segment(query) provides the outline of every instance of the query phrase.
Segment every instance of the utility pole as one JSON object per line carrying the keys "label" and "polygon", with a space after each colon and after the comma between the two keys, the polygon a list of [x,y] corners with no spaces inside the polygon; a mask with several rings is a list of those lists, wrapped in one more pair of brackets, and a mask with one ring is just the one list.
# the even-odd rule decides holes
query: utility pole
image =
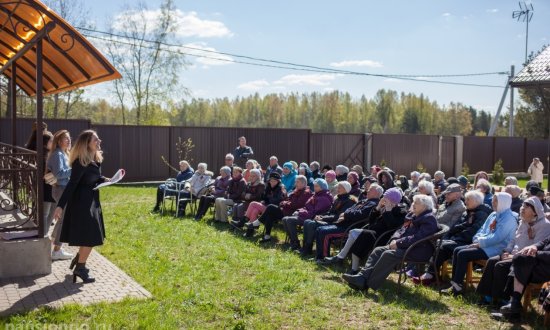
{"label": "utility pole", "polygon": [[[509,129],[509,136],[512,137],[514,136],[514,88],[510,86],[510,108]],[[513,64],[511,67],[509,82],[510,80],[511,82],[514,77],[515,73],[515,67]]]}
{"label": "utility pole", "polygon": [[512,17],[518,21],[522,20],[527,23],[526,24],[526,33],[525,56],[525,63],[527,63],[528,43],[529,23],[531,20],[533,16],[533,11],[534,11],[532,3],[531,2],[528,6],[525,2],[519,2],[520,9],[519,11],[515,11],[513,12]]}

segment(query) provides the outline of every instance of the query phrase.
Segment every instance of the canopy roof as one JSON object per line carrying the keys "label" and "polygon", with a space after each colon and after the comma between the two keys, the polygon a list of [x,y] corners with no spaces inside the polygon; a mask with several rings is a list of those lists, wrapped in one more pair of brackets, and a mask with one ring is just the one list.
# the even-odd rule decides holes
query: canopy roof
{"label": "canopy roof", "polygon": [[535,87],[550,88],[550,46],[548,46],[542,51],[529,63],[514,77],[510,83],[512,87],[517,87],[524,88]]}
{"label": "canopy roof", "polygon": [[11,59],[20,52],[24,52],[21,57],[15,60],[16,70],[16,84],[30,96],[34,96],[36,92],[36,65],[37,61],[36,44],[37,39],[43,38],[43,94],[53,94],[101,82],[121,78],[120,74],[99,51],[86,40],[78,31],[41,2],[36,0],[0,0],[0,71],[9,78],[12,74]]}

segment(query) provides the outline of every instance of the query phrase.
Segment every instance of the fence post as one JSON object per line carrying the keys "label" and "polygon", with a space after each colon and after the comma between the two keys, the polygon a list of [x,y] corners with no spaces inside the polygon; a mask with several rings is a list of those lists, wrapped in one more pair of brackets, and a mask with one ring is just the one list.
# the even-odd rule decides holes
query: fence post
{"label": "fence post", "polygon": [[372,153],[373,135],[370,133],[365,133],[364,136],[364,169],[370,172],[370,169],[372,165]]}
{"label": "fence post", "polygon": [[442,150],[443,146],[442,145],[442,141],[443,137],[442,136],[438,136],[438,169],[436,170],[441,170],[442,166]]}
{"label": "fence post", "polygon": [[463,162],[463,156],[464,140],[463,136],[454,136],[455,142],[455,176],[457,177],[461,174],[462,170]]}

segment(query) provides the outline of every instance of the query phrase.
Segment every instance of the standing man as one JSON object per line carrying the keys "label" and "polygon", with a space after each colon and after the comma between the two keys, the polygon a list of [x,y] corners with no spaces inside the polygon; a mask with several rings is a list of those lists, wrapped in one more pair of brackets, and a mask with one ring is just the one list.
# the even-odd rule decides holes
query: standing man
{"label": "standing man", "polygon": [[233,153],[234,159],[235,164],[243,168],[244,168],[246,163],[248,159],[252,158],[254,154],[252,148],[246,145],[246,138],[243,136],[238,139],[239,145],[234,151]]}
{"label": "standing man", "polygon": [[542,188],[543,176],[543,171],[544,167],[542,163],[539,158],[533,158],[533,160],[529,167],[527,173],[531,176],[531,180],[532,180],[538,183],[540,188]]}

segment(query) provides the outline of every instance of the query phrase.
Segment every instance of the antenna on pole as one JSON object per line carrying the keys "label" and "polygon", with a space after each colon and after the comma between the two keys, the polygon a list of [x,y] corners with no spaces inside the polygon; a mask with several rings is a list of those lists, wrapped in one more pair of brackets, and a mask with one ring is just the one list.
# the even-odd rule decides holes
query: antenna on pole
{"label": "antenna on pole", "polygon": [[525,56],[525,62],[527,62],[528,40],[529,27],[529,23],[531,20],[533,16],[533,11],[534,11],[532,3],[527,4],[524,0],[523,2],[519,2],[519,4],[520,10],[512,12],[512,18],[517,19],[517,21],[523,20],[523,22],[526,22],[526,35]]}

